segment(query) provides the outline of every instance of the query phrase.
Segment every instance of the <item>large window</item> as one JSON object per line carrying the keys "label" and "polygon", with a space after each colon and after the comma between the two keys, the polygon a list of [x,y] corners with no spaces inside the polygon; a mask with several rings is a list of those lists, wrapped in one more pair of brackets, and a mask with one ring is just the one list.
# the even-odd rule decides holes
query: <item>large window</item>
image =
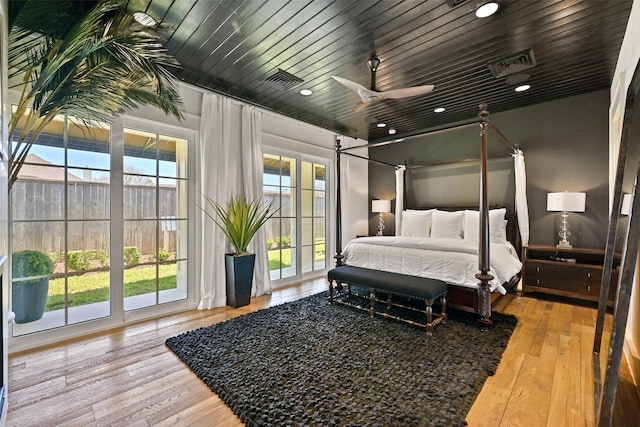
{"label": "large window", "polygon": [[272,281],[300,276],[305,273],[326,269],[325,243],[326,239],[326,165],[299,157],[264,154],[264,191],[265,199],[278,209],[277,214],[266,225],[270,273]]}
{"label": "large window", "polygon": [[124,263],[125,310],[131,310],[186,298],[187,224],[188,179],[186,166],[188,143],[186,139],[125,128],[124,133],[124,171],[123,175],[124,195],[123,207],[124,217]]}
{"label": "large window", "polygon": [[[12,253],[22,252],[26,264],[33,264],[32,251],[44,254],[53,264],[53,273],[30,271],[22,277],[14,274],[12,286],[12,308],[21,321],[13,326],[13,337],[93,321],[120,324],[129,318],[133,320],[172,310],[170,304],[194,304],[195,294],[188,283],[188,215],[189,199],[188,152],[193,133],[136,120],[117,121],[112,125],[97,123],[88,126],[68,117],[57,117],[37,138],[11,191],[12,235]],[[25,288],[45,278],[49,276],[41,315],[30,315],[33,286]]]}
{"label": "large window", "polygon": [[[12,285],[12,305],[19,321],[14,328],[14,335],[18,335],[110,316],[111,312],[110,271],[110,130],[109,125],[96,123],[87,127],[61,115],[51,122],[35,142],[11,191],[12,209],[12,247],[15,258],[26,264],[16,268]],[[28,278],[49,272],[32,270],[33,258],[26,251],[36,251],[46,255],[53,263],[53,274],[43,282],[43,293],[36,296],[44,305],[44,312],[32,308],[35,298],[33,289],[39,281]],[[16,272],[23,269],[26,277],[17,277]]]}

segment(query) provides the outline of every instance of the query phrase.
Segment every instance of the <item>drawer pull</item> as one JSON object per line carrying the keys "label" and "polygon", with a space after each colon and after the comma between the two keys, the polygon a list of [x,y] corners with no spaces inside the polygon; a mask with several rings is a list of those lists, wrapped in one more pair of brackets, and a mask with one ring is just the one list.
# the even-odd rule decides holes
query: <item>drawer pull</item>
{"label": "drawer pull", "polygon": [[588,272],[587,274],[588,278],[591,278],[591,272]]}
{"label": "drawer pull", "polygon": [[538,272],[540,271],[540,267],[538,265],[536,268],[537,273]]}
{"label": "drawer pull", "polygon": [[540,280],[538,279],[536,279],[536,284],[539,285],[540,285]]}
{"label": "drawer pull", "polygon": [[587,289],[590,293],[591,289],[591,287],[592,286],[588,285]]}

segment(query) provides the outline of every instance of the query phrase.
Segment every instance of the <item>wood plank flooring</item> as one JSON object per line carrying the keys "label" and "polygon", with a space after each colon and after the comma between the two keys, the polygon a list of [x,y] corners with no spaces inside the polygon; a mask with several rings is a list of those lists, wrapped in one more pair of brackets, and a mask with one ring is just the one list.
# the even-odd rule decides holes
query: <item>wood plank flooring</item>
{"label": "wood plank flooring", "polygon": [[[190,311],[133,325],[48,347],[11,355],[9,359],[9,408],[6,426],[238,426],[242,424],[226,405],[214,394],[163,345],[167,337],[253,311],[300,298],[324,290],[327,281],[320,279],[275,291],[272,295],[254,298],[249,306],[236,309],[227,307],[206,311]],[[596,311],[593,307],[512,294],[502,298],[494,305],[494,310],[515,314],[519,322],[495,375],[489,378],[466,418],[470,426],[594,426],[591,353]],[[625,365],[618,394],[620,404],[616,404],[616,426],[640,426],[640,403],[628,370]]]}

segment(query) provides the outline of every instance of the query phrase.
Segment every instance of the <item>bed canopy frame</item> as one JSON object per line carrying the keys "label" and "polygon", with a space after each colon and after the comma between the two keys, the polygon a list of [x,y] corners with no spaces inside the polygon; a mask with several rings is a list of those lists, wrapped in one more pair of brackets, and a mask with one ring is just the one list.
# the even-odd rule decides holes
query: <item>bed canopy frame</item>
{"label": "bed canopy frame", "polygon": [[[513,157],[522,156],[522,151],[508,140],[489,120],[489,113],[487,104],[480,104],[479,109],[478,120],[473,122],[444,128],[425,133],[420,136],[427,136],[479,126],[480,130],[481,149],[480,156],[480,178],[479,219],[480,227],[478,252],[479,256],[479,272],[475,275],[479,281],[478,288],[478,322],[486,326],[492,324],[491,309],[490,281],[494,279],[490,272],[490,260],[489,216],[487,166],[488,158],[488,136],[490,129],[492,136],[510,150]],[[343,265],[344,259],[342,252],[342,221],[341,190],[341,155],[347,155],[379,164],[405,170],[406,166],[393,164],[349,152],[360,148],[371,148],[400,143],[404,140],[397,140],[366,144],[343,148],[339,139],[336,139],[336,185],[338,190],[336,196],[336,253],[335,257],[336,267]],[[516,170],[516,211],[520,215],[527,210],[524,194],[524,171],[521,178]],[[526,219],[526,228],[527,236],[522,235],[522,243],[525,247],[528,242],[528,213]],[[518,195],[518,180],[523,184],[520,197]],[[519,208],[518,198],[522,199]]]}

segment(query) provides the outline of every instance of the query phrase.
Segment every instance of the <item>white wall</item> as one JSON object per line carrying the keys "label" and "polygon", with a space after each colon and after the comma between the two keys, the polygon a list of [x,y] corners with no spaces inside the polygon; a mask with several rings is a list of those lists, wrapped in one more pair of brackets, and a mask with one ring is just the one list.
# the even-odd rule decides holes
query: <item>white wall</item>
{"label": "white wall", "polygon": [[[615,178],[617,156],[621,133],[621,121],[624,114],[626,95],[630,83],[637,65],[640,60],[640,16],[640,0],[634,0],[621,49],[619,55],[611,89],[610,118],[610,155],[609,159],[610,185],[612,194]],[[626,340],[625,347],[625,353],[630,364],[636,385],[640,384],[640,292],[638,288],[638,277],[639,271],[637,267],[634,281],[629,314],[625,336]]]}

